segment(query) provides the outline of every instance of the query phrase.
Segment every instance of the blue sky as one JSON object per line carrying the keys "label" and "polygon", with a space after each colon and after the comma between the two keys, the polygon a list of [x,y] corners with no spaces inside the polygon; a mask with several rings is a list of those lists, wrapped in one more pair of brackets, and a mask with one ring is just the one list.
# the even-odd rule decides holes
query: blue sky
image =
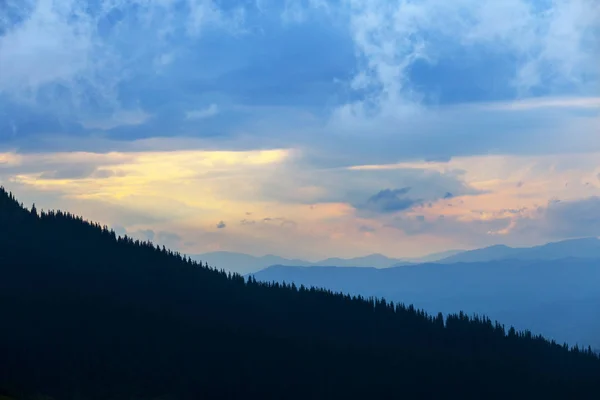
{"label": "blue sky", "polygon": [[189,253],[220,249],[308,257],[357,255],[374,252],[411,256],[449,248],[469,248],[493,243],[530,244],[569,237],[600,235],[600,147],[600,4],[592,0],[497,1],[305,0],[133,0],[6,0],[0,7],[0,182],[26,199],[50,208],[68,208],[132,234],[162,242]]}

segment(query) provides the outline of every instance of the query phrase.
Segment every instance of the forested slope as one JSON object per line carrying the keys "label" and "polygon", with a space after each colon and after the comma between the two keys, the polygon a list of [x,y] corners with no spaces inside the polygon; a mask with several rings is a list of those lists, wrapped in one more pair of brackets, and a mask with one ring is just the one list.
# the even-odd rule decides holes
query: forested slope
{"label": "forested slope", "polygon": [[600,387],[600,360],[588,350],[570,349],[530,335],[507,329],[484,318],[471,318],[461,314],[444,318],[385,301],[337,294],[324,290],[258,282],[212,269],[163,248],[116,236],[114,232],[67,213],[27,210],[2,188],[0,202],[0,394],[24,399],[40,393],[58,399],[159,399],[238,398],[304,399],[395,398],[597,398]]}

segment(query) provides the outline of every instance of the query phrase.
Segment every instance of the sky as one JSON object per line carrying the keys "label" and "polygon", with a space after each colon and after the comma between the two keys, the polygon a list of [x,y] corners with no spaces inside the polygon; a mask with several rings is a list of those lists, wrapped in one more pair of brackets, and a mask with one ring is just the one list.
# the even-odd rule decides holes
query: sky
{"label": "sky", "polygon": [[450,249],[467,249],[496,244],[527,246],[569,238],[600,236],[600,2],[591,0],[5,0],[0,2],[0,182],[28,206],[35,202],[38,209],[65,209],[111,227],[118,233],[162,244],[188,254],[224,250],[259,255],[270,254],[314,260],[329,257],[353,257],[377,252],[395,257],[412,257]]}

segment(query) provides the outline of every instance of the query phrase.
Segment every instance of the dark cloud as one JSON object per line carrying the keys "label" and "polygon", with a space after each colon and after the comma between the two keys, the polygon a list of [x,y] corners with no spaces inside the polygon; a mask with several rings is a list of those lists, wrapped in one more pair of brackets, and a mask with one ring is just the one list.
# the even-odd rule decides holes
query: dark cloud
{"label": "dark cloud", "polygon": [[[356,164],[356,160],[360,160],[361,164],[378,164],[431,159],[440,159],[466,156],[508,154],[521,156],[600,151],[600,142],[591,140],[597,125],[596,116],[576,115],[577,110],[562,108],[551,109],[542,107],[534,109],[519,110],[472,108],[466,106],[441,109],[437,114],[426,112],[401,118],[378,119],[366,122],[342,120],[339,124],[331,126],[328,135],[323,134],[323,141],[319,142],[322,151],[309,155],[315,164],[331,167]],[[339,154],[336,158],[330,157],[331,153]],[[372,132],[377,132],[377,137],[373,137]]]}
{"label": "dark cloud", "polygon": [[243,225],[253,225],[257,222],[254,220],[250,220],[244,219],[240,221],[240,224]]}
{"label": "dark cloud", "polygon": [[222,229],[226,228],[226,223],[224,221],[220,221],[216,226],[218,229]]}
{"label": "dark cloud", "polygon": [[384,189],[369,198],[366,203],[357,205],[354,207],[360,210],[365,210],[384,214],[407,210],[422,202],[422,200],[410,198],[405,196],[411,189],[410,187],[403,187],[405,188],[393,189]]}
{"label": "dark cloud", "polygon": [[[419,188],[419,194],[411,196],[409,194],[415,192],[412,186],[408,186],[396,189],[386,189],[382,190],[368,198],[366,202],[358,202],[353,205],[360,213],[391,214],[412,209],[420,206],[432,208],[432,202],[442,199],[450,199],[456,197],[452,192],[444,190],[444,186],[451,186],[455,188],[462,194],[479,194],[476,190],[468,187],[463,183],[454,178],[434,175],[429,175],[424,178]],[[453,204],[447,204],[449,207]]]}
{"label": "dark cloud", "polygon": [[391,212],[392,209],[405,209],[413,207],[412,202],[434,202],[446,196],[456,197],[481,194],[483,191],[473,188],[465,182],[461,171],[452,170],[443,172],[418,168],[378,169],[358,169],[336,168],[315,170],[314,166],[307,165],[304,159],[293,161],[279,169],[265,179],[258,178],[261,197],[288,203],[299,203],[309,206],[318,203],[346,203],[363,212],[378,213]]}
{"label": "dark cloud", "polygon": [[362,225],[357,229],[361,232],[366,233],[372,233],[376,231],[376,229],[372,227],[364,225]]}
{"label": "dark cloud", "polygon": [[[512,208],[496,210],[491,212],[492,215],[497,218],[505,216],[506,214],[515,215],[522,215],[529,209],[526,207],[521,207],[523,208],[516,209]],[[470,211],[473,213],[481,216],[486,214],[490,214],[490,210],[480,210],[476,209]]]}

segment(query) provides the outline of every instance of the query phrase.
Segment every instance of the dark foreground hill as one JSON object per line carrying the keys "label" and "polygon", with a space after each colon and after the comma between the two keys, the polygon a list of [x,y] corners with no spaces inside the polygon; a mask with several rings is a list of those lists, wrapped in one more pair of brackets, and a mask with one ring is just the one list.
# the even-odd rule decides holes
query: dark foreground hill
{"label": "dark foreground hill", "polygon": [[596,399],[600,390],[600,361],[591,351],[567,348],[524,333],[504,329],[485,318],[469,318],[461,314],[445,319],[384,301],[339,295],[328,291],[250,281],[205,267],[176,253],[127,238],[119,238],[112,231],[61,212],[40,213],[21,207],[12,196],[1,190],[0,199],[0,396],[9,395],[16,399],[29,398],[39,393],[61,400],[76,399],[177,399],[236,398],[284,399],[543,398]]}

